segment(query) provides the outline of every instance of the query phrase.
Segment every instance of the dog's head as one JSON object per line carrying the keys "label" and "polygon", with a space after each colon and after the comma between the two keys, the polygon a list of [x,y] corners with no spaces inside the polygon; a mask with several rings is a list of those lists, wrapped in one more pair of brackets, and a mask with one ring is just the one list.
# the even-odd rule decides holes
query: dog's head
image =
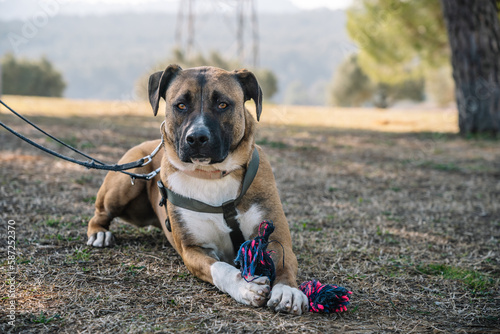
{"label": "dog's head", "polygon": [[254,121],[252,117],[245,108],[245,101],[253,99],[256,106],[256,117],[258,121],[262,110],[262,91],[254,75],[246,70],[241,70],[230,72],[214,67],[200,67],[183,70],[178,65],[170,65],[164,71],[156,72],[150,76],[148,89],[150,102],[155,115],[157,114],[161,97],[166,101],[165,139],[175,152],[176,157],[169,157],[176,167],[184,169],[193,166],[213,166],[222,164],[234,150],[247,141],[248,132]]}

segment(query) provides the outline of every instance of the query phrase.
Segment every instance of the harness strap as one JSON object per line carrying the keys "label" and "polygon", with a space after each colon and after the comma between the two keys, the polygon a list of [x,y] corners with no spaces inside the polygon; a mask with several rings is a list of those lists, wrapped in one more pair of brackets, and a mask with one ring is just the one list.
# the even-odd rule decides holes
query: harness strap
{"label": "harness strap", "polygon": [[[222,214],[226,223],[232,230],[230,234],[231,239],[235,252],[239,251],[240,246],[245,240],[236,218],[237,214],[236,208],[243,198],[254,179],[257,173],[260,161],[259,155],[256,147],[252,153],[252,158],[249,164],[243,180],[241,192],[236,199],[227,201],[220,206],[213,206],[200,201],[182,196],[165,187],[161,180],[157,182],[162,198],[159,206],[166,206],[167,199],[173,205],[189,210],[197,212],[218,214]],[[167,227],[169,230],[170,224],[166,222]]]}

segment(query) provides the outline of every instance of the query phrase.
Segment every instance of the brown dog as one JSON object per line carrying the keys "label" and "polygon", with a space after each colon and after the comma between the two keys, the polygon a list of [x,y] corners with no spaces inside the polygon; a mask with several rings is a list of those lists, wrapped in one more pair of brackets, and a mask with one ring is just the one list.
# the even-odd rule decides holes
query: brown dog
{"label": "brown dog", "polygon": [[[256,105],[257,117],[259,121],[262,108],[262,93],[255,76],[246,70],[230,72],[212,67],[202,67],[183,70],[178,66],[170,65],[165,71],[155,73],[150,77],[149,86],[150,101],[156,116],[161,98],[166,101],[165,123],[161,130],[164,140],[164,147],[149,165],[136,169],[134,173],[149,173],[161,166],[160,176],[151,181],[137,180],[133,186],[128,176],[120,173],[108,173],[97,195],[95,215],[88,224],[88,245],[103,247],[113,245],[114,239],[109,229],[112,218],[119,217],[139,227],[150,225],[162,228],[171,245],[175,248],[192,274],[203,280],[211,283],[243,304],[263,307],[265,303],[274,310],[288,312],[299,315],[308,309],[307,298],[296,286],[297,261],[293,252],[289,228],[281,204],[271,167],[260,147],[256,146],[254,138],[255,121],[244,105],[247,100],[253,99]],[[159,205],[162,198],[156,182],[161,179],[166,188],[186,198],[194,199],[212,206],[219,206],[238,197],[255,148],[260,156],[257,173],[250,186],[235,208],[236,220],[244,239],[249,240],[257,235],[259,224],[264,220],[272,220],[277,228],[271,235],[269,249],[274,251],[273,259],[276,266],[276,279],[271,289],[269,280],[264,276],[248,282],[242,278],[239,270],[232,265],[238,245],[234,246],[225,214],[198,212],[172,204],[170,197],[166,204],[167,210]],[[134,161],[148,155],[160,142],[151,140],[134,147],[125,154],[120,163]]]}

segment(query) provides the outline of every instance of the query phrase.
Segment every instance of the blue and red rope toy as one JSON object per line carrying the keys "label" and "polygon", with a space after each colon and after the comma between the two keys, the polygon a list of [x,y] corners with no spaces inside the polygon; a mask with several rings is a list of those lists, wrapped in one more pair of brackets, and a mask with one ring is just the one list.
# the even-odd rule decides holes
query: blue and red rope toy
{"label": "blue and red rope toy", "polygon": [[[275,228],[272,221],[264,221],[260,224],[258,234],[253,240],[249,240],[242,244],[235,260],[235,264],[240,266],[241,275],[246,281],[250,277],[255,277],[268,276],[272,284],[276,277],[276,273],[274,263],[271,257],[272,252],[267,250],[269,242],[269,237]],[[309,303],[309,311],[320,313],[337,313],[347,311],[347,305],[349,305],[349,296],[353,293],[345,288],[334,285],[322,284],[318,280],[313,280],[302,283],[298,288],[308,297]]]}
{"label": "blue and red rope toy", "polygon": [[240,266],[240,270],[244,279],[248,281],[248,277],[256,277],[267,276],[270,280],[272,285],[275,279],[276,273],[274,263],[271,257],[271,252],[267,250],[269,236],[275,229],[272,222],[264,221],[259,226],[259,231],[257,236],[252,240],[248,240],[242,244],[235,260],[234,259],[235,264]]}

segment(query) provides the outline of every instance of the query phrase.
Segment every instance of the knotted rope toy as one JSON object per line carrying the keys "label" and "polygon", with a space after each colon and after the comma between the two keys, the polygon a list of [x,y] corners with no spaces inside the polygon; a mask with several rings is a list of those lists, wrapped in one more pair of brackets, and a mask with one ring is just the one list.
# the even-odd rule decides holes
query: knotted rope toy
{"label": "knotted rope toy", "polygon": [[[276,273],[274,263],[271,257],[272,252],[267,250],[269,242],[269,237],[275,228],[272,221],[263,221],[259,226],[258,234],[253,240],[249,240],[243,243],[240,248],[234,261],[236,265],[239,265],[242,277],[249,283],[249,277],[259,277],[266,276],[271,280],[271,285],[276,277]],[[323,285],[317,280],[303,282],[298,288],[308,297],[309,303],[309,311],[320,313],[337,313],[347,311],[347,305],[349,305],[349,295],[353,293],[342,287],[327,284]]]}
{"label": "knotted rope toy", "polygon": [[275,230],[273,223],[268,221],[264,221],[260,223],[259,228],[258,235],[252,240],[245,241],[241,246],[234,261],[237,266],[239,265],[242,276],[247,282],[249,282],[248,278],[253,276],[254,278],[266,276],[270,279],[271,284],[275,281],[276,273],[274,263],[271,257],[271,252],[266,250],[270,241],[268,241],[270,234]]}

